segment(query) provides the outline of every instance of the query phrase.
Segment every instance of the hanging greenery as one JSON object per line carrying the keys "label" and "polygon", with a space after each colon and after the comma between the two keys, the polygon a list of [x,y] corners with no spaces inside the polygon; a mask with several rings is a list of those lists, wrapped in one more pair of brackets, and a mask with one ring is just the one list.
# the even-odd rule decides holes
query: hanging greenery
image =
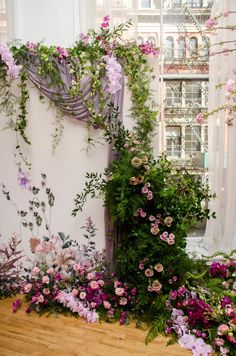
{"label": "hanging greenery", "polygon": [[[117,100],[123,90],[124,74],[127,78],[127,85],[131,93],[132,106],[131,113],[137,124],[136,128],[144,138],[154,125],[157,114],[150,100],[150,88],[151,72],[147,60],[147,54],[158,55],[158,51],[149,43],[139,45],[134,41],[127,42],[122,40],[122,33],[131,26],[131,21],[120,25],[111,30],[109,28],[109,17],[105,17],[98,32],[92,30],[86,35],[80,33],[80,39],[72,48],[64,48],[57,46],[47,46],[42,43],[13,44],[10,48],[1,45],[0,52],[0,72],[3,79],[2,90],[5,90],[4,94],[5,102],[1,102],[1,109],[9,110],[9,103],[12,94],[6,88],[10,88],[14,78],[19,79],[19,89],[18,98],[11,110],[11,125],[21,136],[26,143],[31,143],[26,133],[27,123],[27,102],[29,98],[28,80],[32,81],[39,90],[42,95],[46,95],[64,114],[82,121],[86,121],[91,125],[106,130],[106,117],[108,113],[108,104]],[[61,120],[56,120],[55,124],[59,126],[54,131],[60,135],[53,135],[54,141],[59,142],[62,130]]]}

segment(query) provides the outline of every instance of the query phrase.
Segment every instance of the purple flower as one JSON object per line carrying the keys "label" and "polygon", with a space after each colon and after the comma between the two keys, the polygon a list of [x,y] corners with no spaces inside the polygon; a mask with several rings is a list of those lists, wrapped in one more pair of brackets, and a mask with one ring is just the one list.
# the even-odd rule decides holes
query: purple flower
{"label": "purple flower", "polygon": [[209,272],[212,277],[215,277],[226,278],[228,274],[227,265],[219,263],[220,262],[213,262],[210,267],[210,272]]}
{"label": "purple flower", "polygon": [[21,186],[19,187],[26,189],[30,189],[30,182],[31,182],[29,178],[29,175],[28,174],[21,171],[22,172],[19,172],[17,180],[19,185]]}
{"label": "purple flower", "polygon": [[119,91],[122,87],[120,80],[122,77],[122,73],[121,75],[122,68],[120,64],[118,62],[116,58],[112,55],[111,56],[107,55],[103,57],[106,63],[106,68],[108,80],[108,90],[107,88],[108,93],[113,94],[114,94]]}

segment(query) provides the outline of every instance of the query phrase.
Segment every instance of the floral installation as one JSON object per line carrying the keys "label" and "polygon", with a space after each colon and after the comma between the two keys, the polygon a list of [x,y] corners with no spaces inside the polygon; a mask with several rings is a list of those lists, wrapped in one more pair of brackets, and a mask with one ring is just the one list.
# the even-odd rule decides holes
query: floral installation
{"label": "floral installation", "polygon": [[[150,97],[150,91],[149,84],[151,79],[150,70],[147,60],[148,55],[158,56],[159,50],[150,43],[144,43],[139,45],[133,41],[126,42],[122,40],[122,35],[131,25],[130,21],[110,29],[110,16],[105,16],[98,32],[91,30],[86,34],[81,33],[79,41],[71,48],[63,48],[59,46],[47,46],[42,43],[33,43],[29,42],[25,44],[13,43],[10,47],[0,46],[0,73],[4,81],[2,87],[5,92],[5,100],[0,103],[1,109],[8,113],[9,120],[8,126],[19,132],[24,141],[30,145],[30,141],[26,134],[27,120],[27,103],[29,98],[28,79],[32,79],[29,73],[29,68],[33,67],[41,81],[54,88],[56,94],[64,86],[67,95],[72,99],[80,96],[89,113],[90,117],[89,124],[106,130],[105,120],[109,112],[107,104],[113,101],[112,96],[122,89],[123,84],[121,80],[124,74],[127,78],[127,86],[131,92],[132,108],[132,116],[137,121],[146,121],[148,115],[151,125],[156,118],[156,111],[147,104]],[[59,143],[62,130],[61,117],[55,121],[55,131],[53,135],[54,147]],[[14,95],[11,89],[11,83],[8,79],[8,76],[19,77],[19,90],[15,98],[15,104],[12,99]],[[89,78],[90,86],[89,96],[83,95],[83,80]],[[53,105],[60,108],[62,98],[54,96]],[[64,83],[64,74],[67,70],[70,82],[68,88]],[[104,91],[103,78],[107,78],[108,85]],[[98,96],[97,110],[94,107],[94,100]],[[40,99],[44,98],[41,87],[36,85],[41,92]],[[73,106],[68,114],[73,115]],[[9,105],[12,109],[9,113]],[[62,66],[65,70],[61,71]]]}
{"label": "floral installation", "polygon": [[192,351],[194,355],[210,355],[214,354],[221,355],[235,355],[236,337],[236,261],[231,258],[222,262],[213,261],[202,274],[189,275],[188,284],[171,291],[167,306],[171,310],[171,315],[167,323],[166,330],[167,334],[172,335],[174,339],[178,339],[179,344],[183,347]]}

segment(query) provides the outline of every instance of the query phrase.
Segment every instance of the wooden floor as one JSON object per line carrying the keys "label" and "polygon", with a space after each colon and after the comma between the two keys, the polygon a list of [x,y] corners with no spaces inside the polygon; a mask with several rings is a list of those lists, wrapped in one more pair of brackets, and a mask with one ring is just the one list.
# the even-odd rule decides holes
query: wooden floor
{"label": "wooden floor", "polygon": [[65,355],[88,356],[132,356],[146,355],[161,356],[166,355],[171,356],[191,355],[191,352],[185,351],[177,344],[166,347],[166,339],[159,337],[147,346],[144,343],[146,332],[137,328],[133,325],[123,326],[116,324],[99,323],[91,324],[87,324],[83,320],[61,315],[57,317],[51,316],[50,317],[44,316],[39,317],[35,312],[27,316],[24,311],[25,307],[23,305],[17,313],[13,314],[11,308],[12,303],[17,298],[0,300],[0,356],[10,356],[27,355],[42,356],[46,355],[59,356]]}

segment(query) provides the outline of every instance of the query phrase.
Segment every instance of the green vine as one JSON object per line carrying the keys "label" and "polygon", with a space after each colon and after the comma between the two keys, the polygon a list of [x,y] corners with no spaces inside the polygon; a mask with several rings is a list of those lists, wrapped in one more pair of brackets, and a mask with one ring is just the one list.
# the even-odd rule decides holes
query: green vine
{"label": "green vine", "polygon": [[19,110],[20,112],[17,118],[15,126],[16,131],[19,131],[20,134],[24,140],[27,144],[31,144],[25,133],[25,129],[27,125],[27,113],[28,113],[26,108],[27,102],[29,98],[29,91],[27,85],[28,76],[26,70],[21,71],[19,87],[21,91],[21,94],[19,102]]}

